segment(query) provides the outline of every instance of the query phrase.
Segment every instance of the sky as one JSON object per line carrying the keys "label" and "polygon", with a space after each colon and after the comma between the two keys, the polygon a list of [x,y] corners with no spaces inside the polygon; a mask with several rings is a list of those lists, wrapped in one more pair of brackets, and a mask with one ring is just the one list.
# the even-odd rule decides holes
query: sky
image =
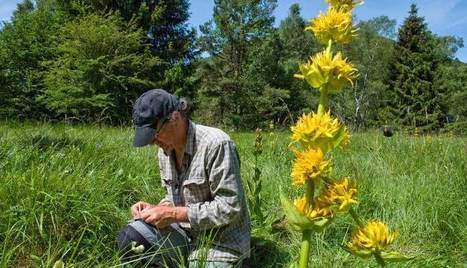
{"label": "sky", "polygon": [[[358,20],[366,20],[378,16],[385,15],[392,19],[396,19],[398,28],[408,14],[411,3],[415,3],[418,8],[418,14],[424,17],[429,29],[436,34],[441,36],[452,35],[463,38],[467,47],[467,0],[416,0],[412,1],[402,0],[366,0],[363,6],[359,6],[354,10]],[[289,7],[294,3],[298,3],[301,8],[301,14],[307,20],[326,10],[327,6],[324,0],[278,0],[276,9],[274,13],[276,26],[288,15]],[[212,18],[214,2],[213,0],[191,0],[189,25],[197,27]],[[0,21],[8,21],[20,0],[0,0]],[[456,55],[460,60],[467,63],[467,48],[461,48]]]}

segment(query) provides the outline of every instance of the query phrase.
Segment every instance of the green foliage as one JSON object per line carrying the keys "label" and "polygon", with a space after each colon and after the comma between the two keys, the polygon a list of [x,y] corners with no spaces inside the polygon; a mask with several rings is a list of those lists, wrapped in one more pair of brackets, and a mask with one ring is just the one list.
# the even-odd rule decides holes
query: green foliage
{"label": "green foliage", "polygon": [[336,100],[331,103],[332,108],[346,123],[356,128],[366,128],[370,126],[381,124],[378,114],[378,109],[385,105],[384,101],[384,94],[388,87],[386,82],[389,75],[389,63],[393,53],[394,42],[390,39],[394,36],[396,22],[385,16],[381,16],[369,20],[360,22],[356,27],[358,28],[358,35],[348,46],[344,47],[344,54],[349,57],[352,63],[356,65],[359,75],[354,87],[346,89],[336,96]]}
{"label": "green foliage", "polygon": [[[282,125],[287,121],[293,121],[289,106],[290,106],[291,93],[288,87],[291,79],[284,68],[280,63],[283,58],[283,44],[276,31],[271,31],[271,33],[260,42],[256,47],[251,50],[250,60],[248,68],[245,73],[244,77],[249,83],[249,89],[247,93],[248,97],[252,102],[253,110],[247,110],[248,112],[256,115],[254,119],[257,122],[274,122],[275,125]],[[253,123],[252,126],[258,125],[258,123]],[[265,127],[265,124],[260,124],[261,127]]]}
{"label": "green foliage", "polygon": [[443,105],[448,107],[448,114],[446,119],[447,123],[446,128],[447,131],[453,131],[460,134],[464,134],[467,133],[467,106],[464,104],[467,103],[467,64],[455,61],[444,64],[438,71],[436,78],[436,86],[440,88],[444,92],[448,92],[449,98],[445,99]]}
{"label": "green foliage", "polygon": [[194,96],[194,83],[188,78],[193,70],[191,61],[195,55],[194,48],[194,29],[189,30],[187,24],[189,3],[185,0],[173,1],[158,1],[157,6],[151,1],[92,1],[70,0],[65,1],[45,0],[32,1],[26,0],[17,7],[11,23],[7,23],[0,29],[0,93],[1,99],[0,117],[6,117],[40,119],[72,119],[89,121],[105,119],[109,123],[124,123],[130,120],[132,102],[144,91],[152,87],[159,87],[188,96]]}
{"label": "green foliage", "polygon": [[195,42],[196,32],[194,28],[189,28],[187,23],[189,16],[189,0],[159,0],[157,1],[133,1],[134,4],[140,2],[139,13],[135,15],[143,30],[147,35],[147,41],[151,46],[151,53],[155,56],[161,59],[161,63],[154,71],[155,77],[153,81],[157,83],[157,86],[165,89],[172,93],[183,94],[181,96],[194,97],[195,85],[189,78],[194,71],[192,63],[197,54],[195,50]]}
{"label": "green foliage", "polygon": [[[261,156],[263,149],[263,142],[262,129],[256,129],[256,134],[253,152],[254,158],[254,163],[253,176],[250,176],[246,181],[247,198],[249,210],[251,215],[251,218],[255,227],[258,226],[264,227],[265,222],[266,218],[263,212],[262,203],[262,193],[261,166],[259,162],[259,157]],[[254,234],[255,229],[253,229]]]}
{"label": "green foliage", "polygon": [[140,44],[142,32],[134,29],[134,26],[121,23],[118,17],[110,15],[106,18],[96,15],[89,15],[68,23],[63,27],[57,38],[56,59],[45,63],[48,67],[45,79],[46,90],[41,100],[52,110],[60,116],[71,117],[81,120],[95,120],[107,117],[112,120],[127,120],[132,101],[146,89],[150,88],[153,84],[150,80],[151,72],[158,62],[157,58],[151,56],[147,49]]}
{"label": "green foliage", "polygon": [[[319,102],[318,91],[310,90],[305,81],[293,78],[301,62],[322,49],[310,32],[303,30],[307,22],[301,17],[299,4],[291,5],[289,15],[274,29],[272,14],[277,4],[277,0],[216,0],[212,21],[200,26],[201,35],[196,38],[195,30],[188,27],[189,0],[130,1],[25,0],[16,7],[11,22],[3,23],[0,29],[0,118],[101,121],[115,123],[124,123],[130,120],[131,104],[141,92],[152,87],[164,88],[170,92],[193,99],[195,116],[200,122],[249,129],[272,125],[284,127]],[[463,39],[453,36],[437,36],[431,33],[420,17],[414,12],[399,31],[397,45],[393,40],[395,36],[394,21],[382,16],[358,23],[358,37],[349,45],[342,48],[344,54],[358,67],[360,75],[353,89],[349,88],[333,97],[332,108],[337,116],[352,128],[366,128],[385,124],[434,130],[444,127],[446,131],[464,132],[467,124],[464,108],[463,64],[454,60],[455,53],[463,44]]]}
{"label": "green foliage", "polygon": [[281,57],[278,62],[281,66],[285,73],[285,80],[281,86],[289,91],[289,95],[288,108],[295,118],[305,112],[309,112],[308,107],[316,107],[319,99],[319,94],[315,91],[310,91],[310,87],[305,81],[294,78],[293,75],[297,73],[299,64],[307,60],[309,56],[314,54],[323,48],[316,40],[312,33],[304,30],[306,23],[300,13],[300,8],[298,4],[292,4],[289,10],[288,16],[282,21],[277,29],[281,43],[281,49],[276,53],[280,53]]}
{"label": "green foliage", "polygon": [[[264,1],[259,5],[255,5],[253,1],[247,1],[250,9],[243,9],[238,6],[242,1],[219,1],[215,9],[214,23],[210,22],[199,28],[203,34],[199,39],[199,46],[209,54],[210,58],[202,61],[197,68],[197,76],[200,80],[200,89],[198,93],[198,100],[199,114],[203,114],[204,122],[226,124],[241,128],[265,127],[268,122],[272,122],[276,125],[285,125],[301,113],[308,93],[305,85],[292,77],[296,71],[301,60],[307,57],[309,52],[316,48],[316,44],[310,34],[303,31],[305,21],[301,17],[298,5],[292,5],[289,16],[281,24],[278,29],[272,29],[272,20],[271,13],[275,6],[275,1]],[[262,14],[253,18],[250,14]],[[237,24],[237,28],[232,27]]]}
{"label": "green foliage", "polygon": [[38,119],[44,116],[48,113],[47,109],[41,103],[37,102],[37,98],[41,95],[44,89],[43,82],[45,67],[41,64],[45,60],[49,60],[54,58],[54,52],[52,48],[53,39],[64,20],[63,14],[56,10],[50,9],[44,4],[35,9],[32,5],[31,1],[25,1],[18,5],[11,22],[4,24],[0,31],[0,94],[1,98],[0,117],[8,117]]}
{"label": "green foliage", "polygon": [[94,13],[104,16],[110,13],[117,13],[123,21],[134,25],[133,30],[142,30],[146,36],[145,43],[150,43],[152,53],[161,59],[164,64],[159,67],[160,77],[167,70],[179,63],[188,63],[194,56],[193,44],[195,36],[195,29],[189,29],[187,23],[189,16],[189,2],[186,0],[160,0],[156,1],[142,0],[121,1],[111,0],[104,1],[94,0],[90,1],[72,0],[58,1],[57,5],[66,13],[72,17],[88,15]]}
{"label": "green foliage", "polygon": [[255,110],[255,96],[262,95],[263,88],[258,88],[257,82],[247,75],[253,48],[261,43],[262,38],[266,36],[272,28],[273,19],[272,13],[276,5],[276,0],[253,1],[249,0],[216,0],[215,3],[213,20],[200,27],[202,34],[199,41],[201,49],[210,55],[210,59],[203,60],[198,66],[196,76],[200,84],[200,88],[198,92],[198,113],[203,115],[204,121],[220,122],[242,128],[255,126],[258,116]]}
{"label": "green foliage", "polygon": [[437,55],[436,50],[436,39],[429,31],[423,18],[418,16],[416,6],[412,4],[409,17],[404,22],[399,31],[397,44],[394,49],[399,52],[394,54],[394,58],[391,64],[390,88],[387,105],[391,115],[390,120],[400,125],[424,131],[436,130],[444,126],[444,119],[447,112],[445,107],[441,106],[445,97],[445,92],[440,92],[440,88],[436,88],[434,84],[435,74],[443,55]]}

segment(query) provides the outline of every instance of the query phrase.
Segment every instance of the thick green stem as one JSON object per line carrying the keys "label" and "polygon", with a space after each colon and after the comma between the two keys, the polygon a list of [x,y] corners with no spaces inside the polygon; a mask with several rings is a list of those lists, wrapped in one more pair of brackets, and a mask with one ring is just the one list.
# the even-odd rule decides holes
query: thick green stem
{"label": "thick green stem", "polygon": [[324,86],[320,91],[320,101],[318,107],[318,112],[317,110],[318,115],[320,115],[327,111],[326,110],[328,106],[328,93],[326,88]]}
{"label": "thick green stem", "polygon": [[[300,251],[299,268],[307,268],[308,266],[308,262],[310,253],[311,237],[312,231],[310,230],[304,230],[302,234],[302,238]],[[307,203],[311,204],[313,208],[315,207],[314,196],[315,186],[313,181],[308,181],[306,184],[305,195],[307,202]]]}
{"label": "thick green stem", "polygon": [[313,182],[312,181],[308,181],[306,184],[305,195],[307,202],[312,205],[313,209],[315,207],[314,198],[314,193],[315,187]]}
{"label": "thick green stem", "polygon": [[[320,89],[320,101],[318,107],[318,112],[317,110],[318,115],[322,115],[325,111],[326,112],[328,105],[328,93],[327,84],[324,84]],[[330,39],[326,48],[326,49],[329,53],[332,49],[332,40]]]}
{"label": "thick green stem", "polygon": [[299,268],[307,268],[308,266],[309,257],[311,241],[311,235],[312,231],[310,230],[304,230],[302,236],[301,247],[300,251]]}
{"label": "thick green stem", "polygon": [[373,254],[376,260],[380,266],[384,268],[385,266],[385,262],[383,258],[381,257],[380,252],[376,252]]}
{"label": "thick green stem", "polygon": [[357,214],[353,208],[351,207],[349,210],[349,212],[352,217],[360,228],[363,228],[364,226],[362,222]]}

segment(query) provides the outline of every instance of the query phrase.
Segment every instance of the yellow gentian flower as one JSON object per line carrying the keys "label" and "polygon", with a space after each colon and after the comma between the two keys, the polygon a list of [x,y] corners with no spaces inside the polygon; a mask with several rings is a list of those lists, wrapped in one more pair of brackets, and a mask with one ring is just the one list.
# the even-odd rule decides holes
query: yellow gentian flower
{"label": "yellow gentian flower", "polygon": [[329,4],[330,4],[332,8],[347,10],[352,10],[355,6],[363,4],[364,1],[362,0],[324,0]]}
{"label": "yellow gentian flower", "polygon": [[348,248],[352,251],[366,250],[375,251],[379,251],[384,250],[387,246],[391,244],[397,235],[398,234],[394,232],[390,232],[388,226],[384,223],[380,221],[374,220],[368,223],[363,227],[359,229],[353,233],[351,241],[347,243]]}
{"label": "yellow gentian flower", "polygon": [[310,25],[304,29],[306,30],[314,32],[315,36],[321,44],[327,45],[330,40],[337,43],[346,44],[350,42],[355,35],[356,31],[353,27],[352,18],[352,14],[350,11],[346,11],[342,9],[331,8],[325,13],[321,13],[316,17],[310,21]]}
{"label": "yellow gentian flower", "polygon": [[312,180],[316,182],[321,178],[319,177],[328,176],[331,170],[331,165],[330,161],[325,160],[323,152],[319,149],[314,149],[310,148],[303,152],[296,152],[296,157],[295,161],[293,165],[291,176],[295,185],[304,185],[306,181]]}
{"label": "yellow gentian flower", "polygon": [[343,59],[342,54],[339,52],[334,56],[329,46],[325,51],[321,52],[310,58],[310,59],[307,63],[299,65],[300,74],[295,74],[294,77],[306,80],[311,86],[320,90],[324,88],[331,93],[340,91],[349,82],[353,87],[353,82],[357,77],[357,71],[352,64]]}
{"label": "yellow gentian flower", "polygon": [[325,203],[316,202],[314,209],[312,206],[307,200],[305,196],[294,200],[294,204],[299,211],[304,215],[311,220],[315,219],[319,217],[329,217],[333,215],[332,209]]}
{"label": "yellow gentian flower", "polygon": [[[338,143],[344,145],[348,143],[350,135],[346,127],[339,123],[338,119],[331,118],[330,111],[325,113],[319,114],[311,113],[302,115],[294,126],[291,127],[292,135],[292,142],[298,142],[303,148],[320,148],[325,153],[334,148],[336,138],[340,138],[342,140]],[[341,134],[343,136],[336,137]]]}
{"label": "yellow gentian flower", "polygon": [[351,204],[357,204],[358,202],[354,199],[357,192],[355,185],[351,183],[348,177],[345,177],[339,181],[331,183],[332,184],[327,185],[322,195],[321,199],[325,202],[330,204],[340,206],[337,208],[341,211],[344,211],[348,209]]}

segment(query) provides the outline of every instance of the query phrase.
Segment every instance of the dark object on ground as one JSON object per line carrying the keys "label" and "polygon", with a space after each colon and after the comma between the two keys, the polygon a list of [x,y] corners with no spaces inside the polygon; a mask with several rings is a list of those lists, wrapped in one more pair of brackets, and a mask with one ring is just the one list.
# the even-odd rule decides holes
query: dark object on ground
{"label": "dark object on ground", "polygon": [[383,134],[385,137],[389,137],[393,136],[393,129],[389,126],[383,126],[382,128]]}
{"label": "dark object on ground", "polygon": [[143,220],[139,219],[129,222],[119,233],[117,239],[118,248],[122,256],[122,260],[142,267],[159,267],[157,266],[179,267],[181,263],[186,263],[186,257],[188,252],[189,246],[186,235],[177,224],[173,224],[163,229],[158,229],[153,225],[146,223]]}

